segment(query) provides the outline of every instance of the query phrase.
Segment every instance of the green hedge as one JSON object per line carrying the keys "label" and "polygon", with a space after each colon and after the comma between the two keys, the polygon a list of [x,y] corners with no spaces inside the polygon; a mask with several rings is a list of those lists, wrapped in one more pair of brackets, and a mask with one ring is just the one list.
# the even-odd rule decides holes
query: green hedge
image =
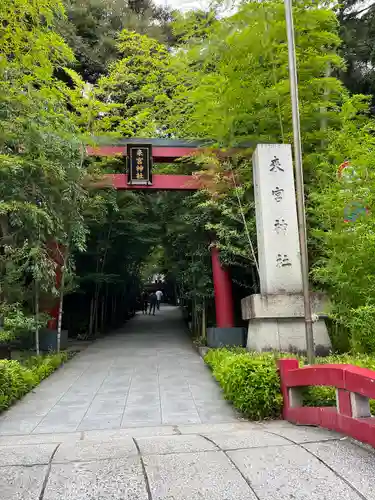
{"label": "green hedge", "polygon": [[[243,415],[252,420],[257,420],[281,417],[282,399],[280,389],[280,382],[277,367],[277,359],[284,357],[296,357],[287,353],[263,353],[249,352],[242,348],[236,349],[221,348],[209,350],[204,359],[212,370],[213,375],[222,387],[225,398],[230,401]],[[318,386],[307,388],[304,393],[304,404],[308,406],[336,406],[335,388]],[[342,363],[351,364],[375,370],[375,357],[364,355],[353,356],[348,354],[334,355],[322,358],[317,358],[316,363],[321,364]],[[370,401],[372,413],[375,413],[375,401]],[[300,366],[306,362],[303,358],[299,358]]]}
{"label": "green hedge", "polygon": [[29,358],[23,363],[13,360],[0,360],[0,412],[8,407],[15,401],[21,398],[57,369],[62,364],[69,358],[66,352],[44,356],[36,356]]}
{"label": "green hedge", "polygon": [[205,361],[211,368],[214,376],[222,387],[225,398],[232,402],[235,407],[243,413],[243,415],[253,420],[259,420],[267,418],[277,418],[280,414],[282,403],[282,397],[280,391],[280,381],[276,368],[274,355],[270,354],[249,353],[242,350],[232,350],[224,349],[210,350],[205,357]]}

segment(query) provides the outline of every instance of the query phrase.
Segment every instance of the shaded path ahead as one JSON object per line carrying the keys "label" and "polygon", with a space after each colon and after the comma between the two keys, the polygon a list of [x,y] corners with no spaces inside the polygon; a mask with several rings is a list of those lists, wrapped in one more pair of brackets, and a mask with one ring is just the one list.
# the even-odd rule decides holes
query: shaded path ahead
{"label": "shaded path ahead", "polygon": [[0,500],[336,500],[373,500],[375,496],[375,453],[337,434],[318,429],[294,426],[286,422],[251,423],[239,421],[230,406],[222,400],[220,391],[186,336],[177,309],[167,307],[155,318],[138,316],[123,329],[95,343],[44,382],[31,394],[0,418]]}
{"label": "shaded path ahead", "polygon": [[144,426],[165,424],[230,422],[236,420],[233,410],[222,398],[220,391],[201,359],[193,348],[184,328],[179,309],[165,305],[155,316],[144,316],[139,314],[123,328],[93,344],[46,380],[30,394],[8,411],[0,426],[0,434],[70,432],[77,430],[109,429],[133,426]]}

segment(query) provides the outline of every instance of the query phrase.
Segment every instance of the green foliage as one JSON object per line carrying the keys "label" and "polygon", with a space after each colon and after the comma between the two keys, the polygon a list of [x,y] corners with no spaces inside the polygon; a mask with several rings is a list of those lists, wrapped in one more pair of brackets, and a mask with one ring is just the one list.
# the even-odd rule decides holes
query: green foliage
{"label": "green foliage", "polygon": [[[344,101],[340,114],[342,128],[338,131],[328,131],[325,155],[312,155],[309,161],[314,161],[317,166],[315,183],[309,194],[310,207],[311,241],[314,256],[313,277],[318,284],[328,290],[333,304],[330,313],[338,325],[342,325],[349,333],[349,338],[352,349],[358,352],[375,352],[374,320],[375,306],[375,291],[373,278],[375,271],[373,255],[375,249],[374,229],[374,199],[375,177],[374,173],[375,141],[373,135],[375,124],[367,115],[367,100],[362,95]],[[353,179],[338,178],[337,173],[339,165],[345,160],[349,160],[356,173]],[[368,210],[358,214],[354,220],[344,221],[357,209],[353,202]]]}
{"label": "green foliage", "polygon": [[[290,357],[289,353],[265,353],[249,352],[241,348],[222,348],[209,350],[204,359],[212,371],[213,375],[222,387],[225,397],[239,410],[247,417],[253,420],[279,417],[282,405],[282,398],[280,390],[280,382],[277,367],[277,360],[281,357]],[[305,406],[336,406],[335,388],[327,386],[305,388],[303,401]],[[375,358],[367,355],[356,354],[358,355],[343,354],[316,358],[316,364],[350,364],[370,369],[375,371]],[[375,414],[375,400],[370,400],[371,411]],[[306,362],[305,358],[300,358],[300,366]]]}
{"label": "green foliage", "polygon": [[94,83],[99,77],[105,73],[111,63],[119,57],[116,45],[117,34],[124,29],[143,34],[147,34],[155,38],[162,40],[170,36],[168,22],[171,16],[169,9],[155,4],[149,0],[134,1],[112,0],[67,0],[65,4],[67,12],[67,18],[61,19],[57,26],[58,31],[73,50],[77,59],[75,67],[85,80]]}
{"label": "green foliage", "polygon": [[[170,124],[173,131],[180,134],[182,129],[188,136],[209,138],[227,146],[241,141],[264,142],[289,142],[292,137],[292,131],[288,71],[288,58],[284,6],[280,0],[271,0],[260,3],[252,1],[242,3],[235,14],[213,23],[199,42],[194,38],[184,51],[180,51],[175,56],[183,71],[189,70],[187,84],[176,89],[177,103],[181,103],[182,121],[175,100]],[[335,110],[345,92],[338,79],[327,76],[327,67],[342,68],[343,62],[336,52],[341,40],[337,35],[337,22],[334,12],[323,5],[308,0],[294,4],[293,10],[297,37],[296,44],[299,72],[299,93],[301,104],[301,125],[305,149],[311,149],[319,144],[323,136],[321,121],[324,117],[328,124],[335,123]],[[174,130],[174,123],[179,125]]]}
{"label": "green foliage", "polygon": [[235,407],[247,417],[253,420],[258,420],[270,418],[277,418],[280,414],[282,402],[280,391],[280,382],[276,367],[274,355],[269,353],[262,354],[256,353],[238,352],[224,348],[216,351],[209,351],[205,357],[205,361],[212,369],[214,376],[221,386],[223,390],[225,398],[231,401]]}
{"label": "green foliage", "polygon": [[[5,0],[0,7],[1,26],[0,31],[0,202],[0,305],[2,310],[11,304],[22,303],[26,315],[36,309],[40,294],[56,296],[55,281],[55,263],[48,246],[53,240],[65,245],[64,274],[71,275],[73,264],[68,253],[74,249],[84,250],[87,231],[83,215],[89,201],[88,193],[82,184],[86,175],[83,167],[82,146],[74,114],[68,109],[69,89],[54,76],[74,59],[72,51],[55,31],[56,23],[64,17],[63,3],[59,0],[38,0],[31,2]],[[70,281],[64,276],[64,282]]]}
{"label": "green foliage", "polygon": [[[170,30],[170,10],[156,7],[152,1],[80,0],[2,0],[0,8],[0,271],[0,313],[13,303],[17,310],[4,314],[6,332],[33,331],[45,318],[30,319],[40,295],[55,296],[55,265],[46,245],[53,239],[64,245],[64,287],[69,291],[79,287],[79,296],[89,297],[86,306],[90,311],[90,332],[98,331],[100,323],[117,308],[116,304],[135,294],[143,271],[158,267],[174,278],[179,295],[200,311],[212,303],[210,245],[219,246],[222,261],[231,267],[233,281],[242,286],[243,294],[259,292],[252,245],[256,238],[250,155],[256,142],[291,142],[292,134],[284,8],[282,0],[241,2],[234,14],[219,13],[218,8],[173,15],[176,20]],[[337,332],[337,345],[357,351],[374,352],[375,300],[374,277],[374,124],[367,116],[368,100],[362,96],[349,97],[336,75],[346,70],[340,55],[340,31],[344,39],[343,52],[349,64],[350,89],[372,90],[371,50],[373,7],[366,8],[360,15],[356,1],[343,2],[337,13],[325,3],[305,0],[294,4],[306,189],[309,212],[309,244],[314,284],[329,291],[333,305],[330,314]],[[219,158],[209,148],[199,158],[163,168],[169,173],[192,173],[195,169],[205,188],[193,195],[170,193],[154,197],[141,194],[88,191],[89,179],[105,172],[123,172],[123,159],[84,160],[82,146],[90,134],[118,137],[143,136],[201,138],[224,148],[246,141],[251,145],[241,158]],[[349,184],[338,183],[336,173],[339,163],[350,158],[360,179]],[[354,223],[343,223],[344,209],[354,201],[362,203],[370,210]],[[175,44],[173,50],[163,42],[167,39]]]}
{"label": "green foliage", "polygon": [[[31,332],[35,332],[37,325],[36,317],[32,315],[28,315],[20,308],[19,304],[12,304],[11,306],[7,306],[2,309],[2,313],[4,316],[4,330],[10,333],[14,338],[25,333]],[[47,318],[44,314],[39,319],[39,327],[43,326],[46,322]]]}
{"label": "green foliage", "polygon": [[104,102],[110,101],[114,109],[100,120],[100,126],[103,131],[108,132],[114,131],[124,137],[138,136],[143,137],[150,137],[163,135],[163,121],[167,119],[167,114],[172,106],[171,98],[179,84],[178,77],[174,76],[170,66],[171,56],[166,46],[151,38],[123,29],[118,38],[118,48],[121,58],[110,66],[109,74],[100,79],[98,92]]}
{"label": "green foliage", "polygon": [[61,351],[61,353],[35,357],[31,358],[23,364],[17,361],[0,360],[0,411],[6,409],[15,401],[21,398],[52,373],[62,364],[67,361],[68,357],[67,353]]}
{"label": "green foliage", "polygon": [[3,344],[7,345],[11,343],[15,338],[14,334],[10,332],[4,331],[0,331],[0,345]]}
{"label": "green foliage", "polygon": [[340,49],[346,63],[346,69],[342,71],[341,78],[349,90],[354,93],[371,94],[374,100],[375,91],[374,54],[373,48],[375,39],[374,23],[375,17],[374,3],[365,3],[359,0],[345,0],[339,4],[338,18],[340,26],[340,35],[342,40],[342,44]]}

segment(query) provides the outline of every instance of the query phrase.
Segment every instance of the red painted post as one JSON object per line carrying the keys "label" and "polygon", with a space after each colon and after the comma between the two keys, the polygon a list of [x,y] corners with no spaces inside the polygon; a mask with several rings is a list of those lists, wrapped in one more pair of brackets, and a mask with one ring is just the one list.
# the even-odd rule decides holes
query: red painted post
{"label": "red painted post", "polygon": [[[48,245],[51,257],[54,261],[56,265],[55,272],[55,286],[56,290],[60,290],[62,279],[62,267],[64,260],[63,261],[64,246],[56,242],[52,242]],[[57,330],[60,300],[57,296],[53,301],[54,303],[53,307],[48,311],[51,317],[47,324],[48,328],[53,330]]]}
{"label": "red painted post", "polygon": [[211,252],[214,289],[216,316],[216,326],[219,328],[227,328],[234,327],[233,301],[232,292],[232,285],[228,270],[222,267],[219,256],[219,251],[216,247],[212,247]]}
{"label": "red painted post", "polygon": [[352,411],[352,406],[351,401],[350,392],[345,390],[346,389],[336,389],[336,393],[337,407],[338,413],[339,413],[346,416],[351,417],[353,416]]}
{"label": "red painted post", "polygon": [[278,366],[280,378],[281,388],[282,393],[283,397],[283,417],[286,421],[288,418],[288,411],[290,407],[290,400],[289,389],[285,381],[286,375],[290,370],[298,369],[299,364],[297,359],[279,359],[278,362]]}

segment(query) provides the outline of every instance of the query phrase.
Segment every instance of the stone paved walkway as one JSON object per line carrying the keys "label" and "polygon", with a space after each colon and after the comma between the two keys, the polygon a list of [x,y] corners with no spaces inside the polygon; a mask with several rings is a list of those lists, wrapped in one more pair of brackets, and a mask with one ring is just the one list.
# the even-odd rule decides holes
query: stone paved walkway
{"label": "stone paved walkway", "polygon": [[156,316],[144,316],[139,314],[122,329],[96,342],[56,372],[0,418],[0,434],[14,434],[67,432],[100,429],[109,429],[167,424],[212,423],[237,421],[231,406],[223,400],[219,389],[202,360],[193,348],[182,323],[179,310],[165,305]]}
{"label": "stone paved walkway", "polygon": [[242,422],[222,399],[219,389],[185,335],[176,309],[165,308],[162,314],[154,318],[137,317],[122,330],[94,344],[56,373],[1,418],[0,429],[0,500],[336,500],[375,500],[375,452],[344,437],[321,429],[294,426],[282,421],[263,423]]}
{"label": "stone paved walkway", "polygon": [[60,434],[31,434],[24,436],[0,436],[0,500],[277,500],[373,500],[375,496],[375,454],[347,439],[319,429],[295,427],[285,422],[262,424],[239,422],[222,424],[200,424],[148,427]]}

